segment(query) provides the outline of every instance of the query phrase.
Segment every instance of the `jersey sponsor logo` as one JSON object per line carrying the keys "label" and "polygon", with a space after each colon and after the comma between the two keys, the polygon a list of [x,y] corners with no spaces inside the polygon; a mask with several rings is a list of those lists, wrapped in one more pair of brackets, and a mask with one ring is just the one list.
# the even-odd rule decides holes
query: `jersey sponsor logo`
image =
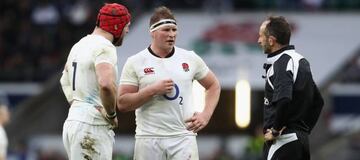
{"label": "jersey sponsor logo", "polygon": [[186,63],[182,63],[182,67],[185,72],[188,72],[189,70],[189,65]]}
{"label": "jersey sponsor logo", "polygon": [[176,85],[178,84],[174,84],[175,91],[175,95],[171,96],[164,94],[166,95],[163,95],[165,99],[170,100],[176,100],[174,99],[178,98],[180,91],[178,86]]}
{"label": "jersey sponsor logo", "polygon": [[177,84],[174,84],[174,86],[175,90],[174,88],[175,93],[171,93],[171,95],[167,94],[163,95],[164,98],[170,101],[171,101],[175,100],[179,98],[179,105],[182,106],[183,104],[184,99],[181,95],[180,97],[180,92],[179,88]]}
{"label": "jersey sponsor logo", "polygon": [[154,73],[154,68],[152,67],[146,67],[148,68],[144,68],[144,71],[145,75],[154,74],[155,72]]}

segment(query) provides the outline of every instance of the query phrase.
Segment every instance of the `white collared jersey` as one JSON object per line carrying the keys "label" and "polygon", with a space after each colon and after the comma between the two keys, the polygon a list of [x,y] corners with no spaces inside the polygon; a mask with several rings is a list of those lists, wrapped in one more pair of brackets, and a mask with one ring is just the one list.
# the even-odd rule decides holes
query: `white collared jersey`
{"label": "white collared jersey", "polygon": [[150,47],[127,59],[124,66],[120,80],[120,85],[131,85],[138,86],[139,90],[159,80],[170,78],[175,84],[172,93],[165,95],[160,95],[156,96],[137,109],[135,110],[136,118],[136,137],[158,137],[182,135],[195,135],[193,132],[186,130],[185,120],[193,115],[196,108],[193,104],[192,88],[193,80],[199,80],[205,77],[209,71],[209,69],[201,58],[197,54],[192,51],[188,51],[175,46],[170,57],[164,58],[157,57],[151,50]]}
{"label": "white collared jersey", "polygon": [[95,66],[100,63],[107,63],[112,65],[115,71],[115,79],[117,79],[117,58],[116,49],[114,45],[108,40],[102,36],[98,35],[87,35],[74,45],[71,50],[66,62],[67,72],[64,71],[63,74],[67,74],[69,83],[71,84],[71,89],[69,89],[71,97],[67,97],[69,101],[74,100],[70,108],[67,120],[74,120],[96,125],[104,125],[108,124],[105,119],[101,116],[100,112],[94,106],[103,106],[100,97],[99,85],[97,79],[95,70]]}

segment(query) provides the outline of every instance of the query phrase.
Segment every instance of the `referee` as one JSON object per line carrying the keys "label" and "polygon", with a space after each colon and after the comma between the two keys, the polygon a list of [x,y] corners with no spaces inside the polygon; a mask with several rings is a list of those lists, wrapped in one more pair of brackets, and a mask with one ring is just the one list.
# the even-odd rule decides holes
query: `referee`
{"label": "referee", "polygon": [[278,17],[272,16],[265,20],[262,24],[259,31],[259,37],[258,42],[267,56],[267,61],[264,65],[267,74],[263,76],[266,81],[265,87],[264,108],[264,136],[265,140],[263,160],[310,160],[309,141],[308,136],[315,125],[322,109],[324,102],[316,85],[313,80],[309,62],[301,55],[295,51],[295,47],[289,44],[291,34],[291,30],[290,26],[284,17]]}

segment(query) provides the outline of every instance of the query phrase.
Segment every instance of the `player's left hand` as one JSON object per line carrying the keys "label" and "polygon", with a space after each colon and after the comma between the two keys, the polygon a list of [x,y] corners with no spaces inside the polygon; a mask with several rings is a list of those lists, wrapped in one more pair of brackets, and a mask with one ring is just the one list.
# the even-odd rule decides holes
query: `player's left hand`
{"label": "player's left hand", "polygon": [[210,118],[211,117],[205,114],[207,113],[201,112],[195,112],[192,117],[186,120],[185,121],[186,124],[188,124],[187,126],[187,130],[192,131],[195,133],[199,132],[202,129],[208,124]]}
{"label": "player's left hand", "polygon": [[111,125],[112,126],[109,128],[114,129],[118,128],[118,121],[117,117],[113,118],[114,119],[109,119],[105,117],[105,118]]}
{"label": "player's left hand", "polygon": [[105,109],[101,106],[96,106],[96,108],[106,120],[106,121],[110,123],[111,126],[109,127],[112,129],[114,129],[118,127],[118,121],[116,116],[114,119],[108,119],[106,116],[107,113],[106,113]]}

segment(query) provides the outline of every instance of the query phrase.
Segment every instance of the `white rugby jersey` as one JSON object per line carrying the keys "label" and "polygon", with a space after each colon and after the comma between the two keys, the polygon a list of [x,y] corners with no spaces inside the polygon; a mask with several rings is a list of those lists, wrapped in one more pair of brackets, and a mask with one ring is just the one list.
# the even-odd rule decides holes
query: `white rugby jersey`
{"label": "white rugby jersey", "polygon": [[103,62],[111,64],[115,70],[115,81],[117,78],[117,59],[116,48],[110,41],[103,37],[98,35],[87,35],[74,45],[71,50],[66,63],[68,71],[62,73],[67,75],[71,85],[71,93],[73,101],[72,105],[70,108],[67,120],[75,120],[85,122],[91,124],[97,125],[101,125],[108,124],[105,119],[101,116],[100,112],[94,106],[102,106],[100,95],[99,86],[96,75],[95,68],[96,65]]}
{"label": "white rugby jersey", "polygon": [[124,65],[120,80],[120,84],[139,86],[139,90],[159,80],[168,78],[172,79],[175,84],[171,94],[156,96],[135,111],[136,117],[136,136],[139,137],[147,136],[156,137],[183,135],[195,135],[193,132],[186,130],[185,120],[191,117],[194,113],[196,108],[192,102],[192,84],[193,80],[199,80],[205,77],[209,70],[209,69],[201,58],[192,51],[188,51],[177,47],[175,47],[170,55],[166,58],[161,58],[155,55],[150,48],[150,47],[129,58]]}
{"label": "white rugby jersey", "polygon": [[3,156],[6,160],[7,151],[8,141],[6,133],[2,125],[0,125],[0,159]]}

